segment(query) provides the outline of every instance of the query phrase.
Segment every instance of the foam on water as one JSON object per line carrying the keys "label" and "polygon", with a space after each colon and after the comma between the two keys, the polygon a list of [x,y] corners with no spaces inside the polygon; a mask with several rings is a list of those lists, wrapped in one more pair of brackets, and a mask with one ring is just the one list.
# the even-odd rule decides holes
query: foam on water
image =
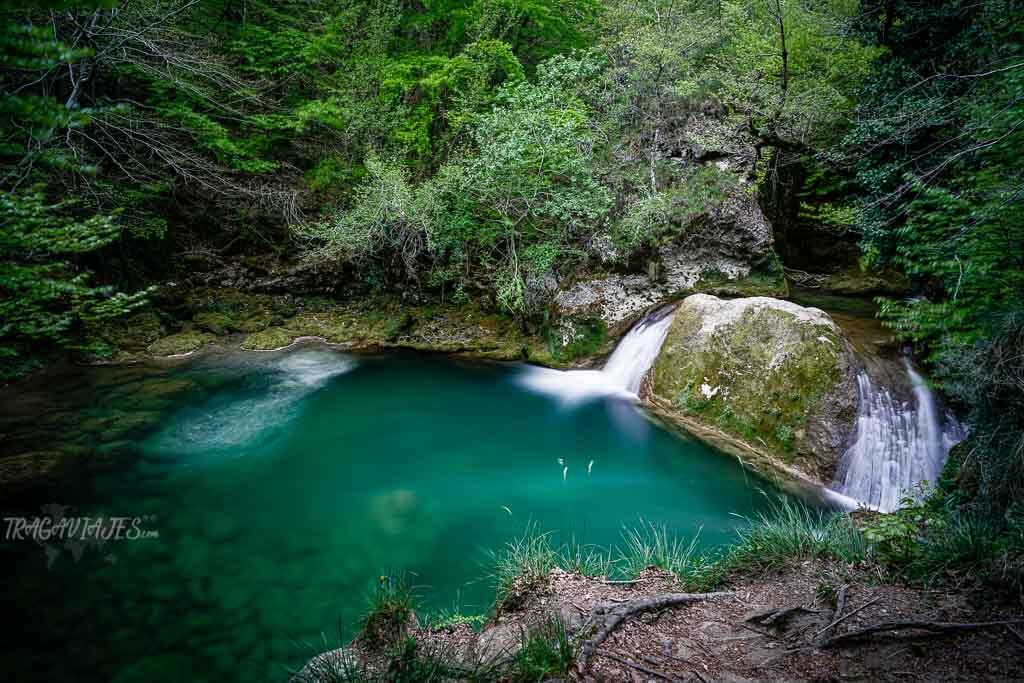
{"label": "foam on water", "polygon": [[236,454],[267,442],[291,420],[299,409],[302,398],[325,385],[331,378],[349,372],[357,366],[351,357],[321,349],[300,349],[282,355],[269,364],[262,359],[259,371],[253,374],[248,364],[241,364],[236,369],[245,383],[244,397],[216,398],[209,402],[187,407],[150,440],[150,452],[157,454],[168,452],[198,454],[230,450]]}
{"label": "foam on water", "polygon": [[636,401],[644,378],[656,359],[672,322],[674,311],[662,309],[649,315],[636,324],[620,342],[602,370],[582,370],[562,371],[526,365],[516,380],[529,390],[554,396],[567,406],[599,398],[617,398]]}

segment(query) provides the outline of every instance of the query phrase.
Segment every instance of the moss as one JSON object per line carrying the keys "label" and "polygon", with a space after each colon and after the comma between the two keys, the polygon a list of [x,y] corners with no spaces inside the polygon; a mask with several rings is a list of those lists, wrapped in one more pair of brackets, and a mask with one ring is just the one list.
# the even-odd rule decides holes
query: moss
{"label": "moss", "polygon": [[129,351],[141,351],[166,334],[166,330],[158,314],[154,311],[148,310],[123,318],[105,321],[88,330],[88,337],[89,341],[109,344],[113,348]]}
{"label": "moss", "polygon": [[287,329],[280,327],[273,327],[249,334],[241,343],[241,348],[249,350],[269,350],[283,347],[291,344],[298,335]]}
{"label": "moss", "polygon": [[551,357],[562,362],[568,362],[596,355],[601,352],[608,338],[608,332],[604,321],[595,317],[580,319],[559,319],[557,326],[545,326],[543,335],[546,340],[547,350]]}
{"label": "moss", "polygon": [[196,314],[192,320],[199,329],[219,336],[227,334],[230,330],[232,320],[227,314],[210,311]]}
{"label": "moss", "polygon": [[821,286],[822,291],[841,295],[862,296],[889,295],[899,295],[907,292],[909,288],[909,283],[903,275],[892,271],[880,272],[869,272],[863,271],[858,268],[851,268],[840,272],[829,275]]}
{"label": "moss", "polygon": [[524,360],[564,368],[573,360],[602,351],[608,337],[602,326],[587,323],[581,337],[568,350],[555,354],[545,335],[528,333],[515,319],[473,303],[428,302],[418,306],[391,294],[341,301],[320,297],[272,297],[211,288],[190,292],[176,312],[189,320],[188,331],[150,343],[150,352],[159,355],[172,355],[186,352],[214,339],[213,333],[240,332],[247,334],[240,344],[243,349],[266,350],[283,347],[304,336],[320,337],[331,343],[391,347],[470,354],[479,357],[500,360]]}
{"label": "moss", "polygon": [[187,330],[157,340],[148,346],[147,350],[151,353],[158,356],[170,356],[184,354],[195,350],[206,344],[214,342],[216,338],[211,334],[194,330]]}
{"label": "moss", "polygon": [[655,393],[671,400],[675,409],[740,438],[757,448],[767,449],[788,463],[792,463],[808,416],[814,412],[819,400],[841,379],[839,355],[843,347],[837,332],[830,326],[797,321],[792,313],[769,307],[748,307],[737,320],[722,324],[706,339],[701,338],[704,319],[700,313],[684,306],[677,314],[654,368],[653,383]]}
{"label": "moss", "polygon": [[716,270],[710,270],[703,272],[700,279],[692,288],[692,293],[706,293],[718,296],[737,297],[767,296],[772,297],[784,297],[788,295],[788,286],[781,261],[774,251],[770,251],[759,261],[753,264],[748,275],[738,278],[731,278],[726,274]]}

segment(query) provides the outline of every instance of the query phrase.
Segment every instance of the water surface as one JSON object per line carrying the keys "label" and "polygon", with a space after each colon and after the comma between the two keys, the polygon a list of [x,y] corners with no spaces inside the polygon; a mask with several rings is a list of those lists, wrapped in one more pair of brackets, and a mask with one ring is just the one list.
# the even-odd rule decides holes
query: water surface
{"label": "water surface", "polygon": [[8,679],[50,681],[285,681],[287,667],[300,665],[321,642],[321,634],[352,633],[374,580],[383,572],[410,572],[428,611],[459,606],[467,613],[485,613],[493,596],[486,551],[500,547],[532,522],[562,540],[607,546],[620,543],[622,526],[648,520],[712,546],[730,541],[736,527],[766,504],[765,484],[728,457],[660,428],[620,395],[567,401],[521,381],[533,371],[521,366],[463,362],[426,356],[355,357],[321,347],[300,347],[286,352],[205,354],[178,366],[83,370],[4,399],[8,453],[47,438],[79,456],[72,477],[18,500],[19,513],[53,502],[74,506],[60,514],[138,516],[159,536],[81,548],[14,540],[3,544],[5,622],[16,631],[2,644]]}

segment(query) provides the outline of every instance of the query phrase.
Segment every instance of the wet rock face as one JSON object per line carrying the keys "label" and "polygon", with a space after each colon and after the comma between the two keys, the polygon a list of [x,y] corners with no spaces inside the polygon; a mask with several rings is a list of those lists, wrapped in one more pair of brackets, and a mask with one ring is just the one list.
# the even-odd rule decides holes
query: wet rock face
{"label": "wet rock face", "polygon": [[732,436],[820,481],[829,481],[844,451],[855,424],[858,402],[855,377],[858,360],[837,325],[821,310],[763,297],[726,300],[700,293],[686,298],[680,306],[652,372],[652,393],[682,415]]}

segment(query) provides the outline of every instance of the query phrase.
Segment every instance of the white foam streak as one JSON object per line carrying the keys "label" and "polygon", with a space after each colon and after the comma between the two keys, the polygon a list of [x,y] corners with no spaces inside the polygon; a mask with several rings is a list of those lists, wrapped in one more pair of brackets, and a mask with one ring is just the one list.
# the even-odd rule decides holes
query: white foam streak
{"label": "white foam streak", "polygon": [[304,349],[288,353],[267,366],[262,362],[250,380],[252,365],[243,362],[236,370],[256,386],[246,396],[187,408],[168,425],[149,440],[148,448],[152,452],[186,453],[219,452],[229,449],[242,449],[259,444],[290,420],[297,411],[301,399],[324,385],[333,377],[351,371],[357,364],[350,357],[321,349]]}

